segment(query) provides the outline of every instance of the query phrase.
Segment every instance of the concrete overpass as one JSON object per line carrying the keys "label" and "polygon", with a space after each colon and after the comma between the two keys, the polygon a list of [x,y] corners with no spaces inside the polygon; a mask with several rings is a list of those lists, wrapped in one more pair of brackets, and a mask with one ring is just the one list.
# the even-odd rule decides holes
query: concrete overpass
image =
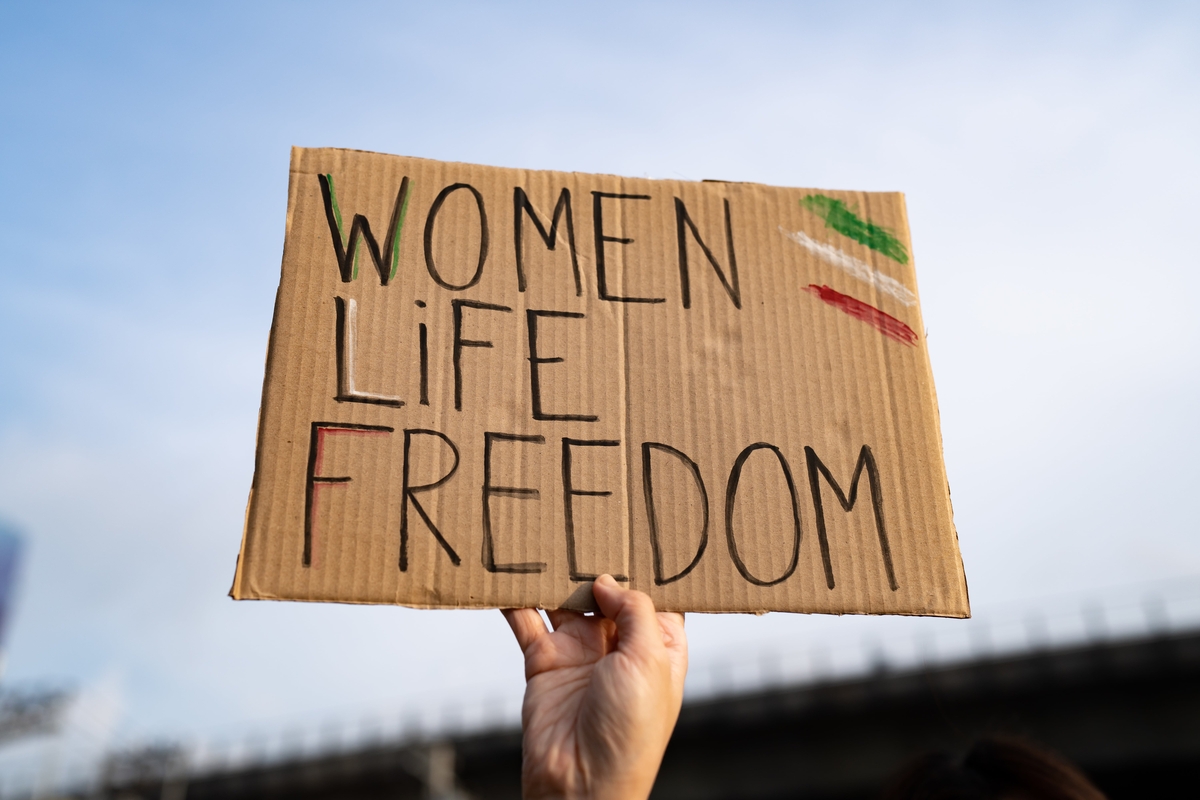
{"label": "concrete overpass", "polygon": [[[887,776],[910,757],[930,750],[963,751],[976,736],[995,732],[1022,735],[1048,746],[1079,764],[1111,798],[1192,798],[1200,795],[1194,776],[1200,775],[1200,631],[1167,633],[1046,650],[978,658],[956,664],[891,671],[882,668],[865,676],[764,690],[686,703],[653,794],[662,800],[730,800],[734,798],[848,800],[874,797]],[[130,800],[238,800],[249,799],[330,800],[520,798],[520,731],[506,728],[430,741],[406,741],[366,746],[347,752],[190,773],[167,758],[116,759],[99,787],[88,794]]]}

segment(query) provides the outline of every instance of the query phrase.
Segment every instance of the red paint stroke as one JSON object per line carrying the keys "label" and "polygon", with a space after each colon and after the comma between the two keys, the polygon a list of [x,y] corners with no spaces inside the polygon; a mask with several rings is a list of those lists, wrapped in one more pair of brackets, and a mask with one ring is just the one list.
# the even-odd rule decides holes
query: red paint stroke
{"label": "red paint stroke", "polygon": [[365,430],[349,428],[322,427],[317,430],[317,454],[315,459],[313,472],[315,478],[319,478],[324,455],[325,435],[371,436],[383,434],[388,435],[391,431],[373,430]]}
{"label": "red paint stroke", "polygon": [[318,546],[320,540],[317,534],[318,510],[318,502],[321,490],[328,487],[346,487],[348,483],[321,483],[318,478],[312,485],[312,500],[309,512],[311,516],[309,553],[309,567],[320,569],[323,565],[323,549]]}
{"label": "red paint stroke", "polygon": [[824,302],[859,320],[866,322],[891,339],[910,346],[915,346],[918,340],[918,334],[902,321],[876,308],[853,297],[841,293],[827,286],[811,284],[805,290],[817,296]]}

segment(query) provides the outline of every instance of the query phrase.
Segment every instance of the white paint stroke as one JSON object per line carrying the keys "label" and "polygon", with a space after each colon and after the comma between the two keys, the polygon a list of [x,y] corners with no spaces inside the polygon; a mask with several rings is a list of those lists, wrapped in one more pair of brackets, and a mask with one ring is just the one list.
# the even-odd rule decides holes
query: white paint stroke
{"label": "white paint stroke", "polygon": [[355,369],[357,346],[357,305],[355,299],[349,297],[346,301],[346,317],[343,335],[343,354],[342,370],[338,400],[349,400],[401,407],[404,403],[397,397],[370,392],[358,391],[356,387]]}
{"label": "white paint stroke", "polygon": [[827,263],[893,297],[906,306],[913,306],[917,300],[915,294],[900,282],[874,268],[870,265],[833,246],[816,241],[803,232],[790,232],[780,226],[778,230],[787,237]]}

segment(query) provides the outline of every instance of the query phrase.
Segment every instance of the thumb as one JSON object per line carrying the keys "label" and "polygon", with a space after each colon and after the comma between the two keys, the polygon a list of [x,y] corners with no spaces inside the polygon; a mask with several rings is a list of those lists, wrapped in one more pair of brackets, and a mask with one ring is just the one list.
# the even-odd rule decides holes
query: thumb
{"label": "thumb", "polygon": [[663,633],[652,600],[644,593],[622,587],[610,575],[602,575],[593,583],[593,594],[604,616],[614,621],[619,635],[618,650],[641,654],[647,654],[664,648]]}

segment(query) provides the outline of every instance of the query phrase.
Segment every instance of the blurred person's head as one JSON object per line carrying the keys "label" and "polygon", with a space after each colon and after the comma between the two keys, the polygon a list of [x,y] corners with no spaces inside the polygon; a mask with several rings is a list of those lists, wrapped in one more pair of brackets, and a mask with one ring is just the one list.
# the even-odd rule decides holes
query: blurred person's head
{"label": "blurred person's head", "polygon": [[1063,759],[1029,743],[1010,738],[993,737],[981,739],[960,759],[941,753],[923,755],[906,764],[894,778],[882,796],[883,800],[1105,800],[1105,796],[1075,767]]}

